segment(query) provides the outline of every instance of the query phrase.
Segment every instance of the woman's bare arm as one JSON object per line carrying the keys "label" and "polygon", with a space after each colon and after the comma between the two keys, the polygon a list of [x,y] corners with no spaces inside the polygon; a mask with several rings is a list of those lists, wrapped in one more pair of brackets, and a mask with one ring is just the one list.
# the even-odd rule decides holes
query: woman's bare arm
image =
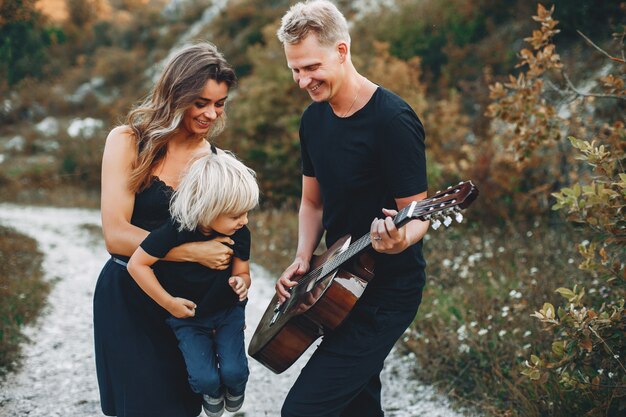
{"label": "woman's bare arm", "polygon": [[130,175],[133,162],[137,156],[137,147],[130,128],[123,125],[112,130],[106,140],[102,163],[101,212],[103,233],[108,253],[131,256],[149,232],[130,224],[136,195],[128,188],[128,179]]}

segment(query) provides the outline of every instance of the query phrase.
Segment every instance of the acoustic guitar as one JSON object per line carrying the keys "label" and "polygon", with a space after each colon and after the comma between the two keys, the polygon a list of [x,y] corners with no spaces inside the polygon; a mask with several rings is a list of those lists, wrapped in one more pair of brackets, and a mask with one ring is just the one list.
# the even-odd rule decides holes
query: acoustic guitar
{"label": "acoustic guitar", "polygon": [[[374,263],[371,251],[370,233],[351,243],[351,236],[343,237],[321,255],[312,257],[310,271],[297,279],[297,284],[290,289],[290,298],[281,304],[275,295],[266,310],[251,340],[248,351],[249,355],[257,360],[275,373],[281,373],[291,366],[317,338],[321,337],[326,331],[335,329],[343,322],[363,293],[367,285],[374,277]],[[423,200],[412,202],[397,213],[393,221],[398,229],[413,219],[430,220],[433,228],[437,230],[443,223],[447,228],[452,222],[452,215],[460,223],[463,218],[461,210],[469,206],[478,195],[478,190],[471,181],[465,181]]]}

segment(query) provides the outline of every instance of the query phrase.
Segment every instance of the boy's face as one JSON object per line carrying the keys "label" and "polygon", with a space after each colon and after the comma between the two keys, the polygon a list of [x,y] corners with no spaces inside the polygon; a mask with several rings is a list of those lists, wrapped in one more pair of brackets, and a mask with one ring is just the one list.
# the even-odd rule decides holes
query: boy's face
{"label": "boy's face", "polygon": [[240,229],[248,223],[248,212],[242,213],[224,213],[215,218],[208,227],[200,227],[201,232],[207,234],[214,231],[223,235],[230,236]]}

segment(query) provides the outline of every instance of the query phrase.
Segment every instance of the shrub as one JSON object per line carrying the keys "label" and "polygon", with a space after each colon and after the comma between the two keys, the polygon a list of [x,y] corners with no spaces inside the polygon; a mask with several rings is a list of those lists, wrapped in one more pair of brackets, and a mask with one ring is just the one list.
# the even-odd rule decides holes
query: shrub
{"label": "shrub", "polygon": [[[507,244],[500,244],[502,255],[492,261],[493,250],[476,250],[495,245],[472,236],[456,242],[464,246],[468,240],[475,253],[467,252],[456,258],[439,259],[447,252],[439,248],[430,254],[457,278],[470,279],[467,286],[449,282],[436,274],[437,285],[428,289],[432,302],[423,306],[424,320],[418,320],[414,333],[407,338],[407,343],[426,361],[424,373],[431,379],[444,375],[462,375],[451,380],[446,387],[466,400],[472,398],[484,409],[496,415],[517,416],[615,416],[626,410],[626,370],[623,359],[626,352],[626,317],[624,311],[626,224],[624,213],[626,206],[626,140],[626,131],[623,120],[604,122],[597,120],[581,125],[582,113],[602,98],[620,102],[625,98],[623,60],[603,53],[621,64],[617,73],[601,77],[604,93],[581,93],[568,78],[552,41],[558,23],[552,18],[554,10],[539,5],[534,19],[542,25],[527,40],[533,47],[519,52],[522,72],[505,84],[495,84],[491,90],[494,101],[489,110],[498,123],[494,142],[517,157],[506,160],[510,173],[531,172],[526,184],[518,177],[512,180],[511,197],[518,198],[521,187],[533,186],[540,191],[528,197],[535,198],[563,182],[584,182],[552,193],[557,202],[553,209],[567,211],[570,220],[577,223],[576,232],[565,229],[540,231],[532,228],[525,234],[532,242],[518,242],[516,252],[507,257]],[[551,93],[576,99],[579,106],[568,108],[573,113],[569,120],[558,119]],[[559,140],[565,128],[595,137],[595,142],[571,138],[571,143],[579,151],[575,155]],[[558,174],[553,179],[541,181],[541,171]],[[559,159],[546,152],[558,145]],[[586,163],[588,170],[572,162],[575,158]],[[524,238],[508,231],[507,240]],[[494,264],[475,268],[477,262]],[[552,237],[547,242],[539,237],[544,234]],[[575,260],[580,254],[582,261],[576,268]],[[531,316],[539,319],[539,323],[530,323]],[[439,331],[451,327],[454,333]]]}

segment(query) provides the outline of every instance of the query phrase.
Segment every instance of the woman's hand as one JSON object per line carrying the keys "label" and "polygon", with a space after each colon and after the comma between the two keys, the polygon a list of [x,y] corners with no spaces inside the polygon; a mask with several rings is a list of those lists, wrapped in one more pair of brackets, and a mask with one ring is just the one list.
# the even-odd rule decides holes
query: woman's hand
{"label": "woman's hand", "polygon": [[232,276],[228,282],[231,287],[235,293],[239,296],[239,301],[243,301],[247,298],[248,288],[243,277],[237,276]]}
{"label": "woman's hand", "polygon": [[219,270],[223,270],[229,267],[232,259],[233,250],[226,244],[233,245],[234,241],[230,238],[226,236],[220,236],[208,241],[186,243],[173,249],[168,254],[166,259],[170,260],[180,260],[199,263],[209,268]]}
{"label": "woman's hand", "polygon": [[186,318],[195,316],[196,304],[189,300],[183,298],[177,297],[173,297],[167,305],[166,309],[171,315],[177,318]]}

